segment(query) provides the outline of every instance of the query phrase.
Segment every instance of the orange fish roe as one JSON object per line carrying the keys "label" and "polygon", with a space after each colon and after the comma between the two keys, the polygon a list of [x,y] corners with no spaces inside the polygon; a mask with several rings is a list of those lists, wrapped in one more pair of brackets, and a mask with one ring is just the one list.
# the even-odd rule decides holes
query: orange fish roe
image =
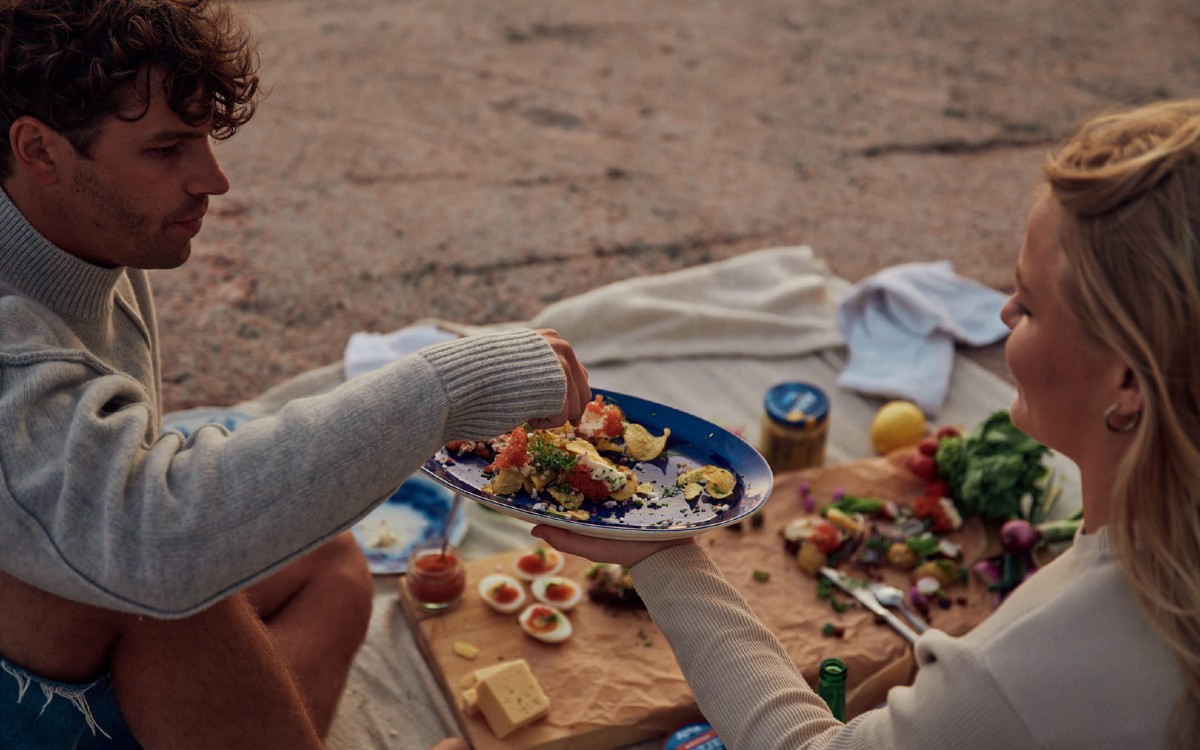
{"label": "orange fish roe", "polygon": [[518,468],[528,463],[528,433],[521,427],[517,427],[509,434],[506,446],[491,464],[484,468],[487,472],[498,471],[505,468]]}
{"label": "orange fish roe", "polygon": [[604,404],[603,395],[598,395],[584,408],[594,416],[603,419],[602,426],[597,430],[596,435],[605,437],[618,438],[623,435],[623,413],[618,407]]}
{"label": "orange fish roe", "polygon": [[610,487],[603,481],[593,478],[588,467],[582,464],[577,464],[566,478],[565,483],[582,493],[586,499],[596,501],[604,500],[610,495]]}

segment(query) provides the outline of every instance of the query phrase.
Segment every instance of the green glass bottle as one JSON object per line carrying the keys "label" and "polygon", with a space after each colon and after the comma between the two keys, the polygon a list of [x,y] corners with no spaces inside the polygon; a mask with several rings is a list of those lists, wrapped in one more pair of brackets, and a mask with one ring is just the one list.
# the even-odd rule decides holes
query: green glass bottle
{"label": "green glass bottle", "polygon": [[818,677],[817,692],[827,704],[836,719],[845,722],[845,703],[847,666],[842,660],[835,658],[827,658],[822,661],[819,668]]}

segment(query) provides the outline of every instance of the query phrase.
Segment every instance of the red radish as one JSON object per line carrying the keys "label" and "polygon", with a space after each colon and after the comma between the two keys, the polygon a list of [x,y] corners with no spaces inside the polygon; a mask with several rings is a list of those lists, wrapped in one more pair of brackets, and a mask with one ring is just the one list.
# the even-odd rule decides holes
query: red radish
{"label": "red radish", "polygon": [[1014,554],[1027,554],[1033,551],[1041,539],[1041,535],[1037,528],[1024,519],[1013,519],[1005,523],[1000,529],[999,536],[1002,547],[1008,552]]}

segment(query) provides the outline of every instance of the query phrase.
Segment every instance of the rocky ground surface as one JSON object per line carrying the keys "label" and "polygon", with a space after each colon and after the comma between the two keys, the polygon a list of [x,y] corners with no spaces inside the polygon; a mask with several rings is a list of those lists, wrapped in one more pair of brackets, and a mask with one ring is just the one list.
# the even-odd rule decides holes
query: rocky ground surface
{"label": "rocky ground surface", "polygon": [[[431,315],[473,324],[524,319],[552,301],[625,277],[666,271],[770,246],[808,244],[841,276],[856,281],[894,263],[950,258],[959,273],[1006,291],[1042,157],[1062,133],[1098,111],[1170,96],[1200,96],[1200,0],[1006,0],[586,0],[242,0],[259,37],[266,96],[253,122],[217,150],[234,184],[228,195],[216,199],[187,266],[155,274],[163,335],[166,409],[235,403],[299,372],[340,359],[347,337],[359,330],[389,331]],[[999,373],[1004,368],[995,346],[978,355]]]}

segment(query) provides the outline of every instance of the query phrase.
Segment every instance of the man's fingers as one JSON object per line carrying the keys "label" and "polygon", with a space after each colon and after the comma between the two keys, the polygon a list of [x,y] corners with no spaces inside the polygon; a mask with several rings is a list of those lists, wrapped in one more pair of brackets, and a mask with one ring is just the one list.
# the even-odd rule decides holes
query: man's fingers
{"label": "man's fingers", "polygon": [[567,390],[562,410],[552,417],[530,420],[532,425],[537,428],[558,426],[566,422],[577,424],[582,415],[584,409],[591,398],[587,369],[578,358],[572,346],[553,329],[538,329],[536,332],[543,337],[552,348],[558,358],[567,381]]}

